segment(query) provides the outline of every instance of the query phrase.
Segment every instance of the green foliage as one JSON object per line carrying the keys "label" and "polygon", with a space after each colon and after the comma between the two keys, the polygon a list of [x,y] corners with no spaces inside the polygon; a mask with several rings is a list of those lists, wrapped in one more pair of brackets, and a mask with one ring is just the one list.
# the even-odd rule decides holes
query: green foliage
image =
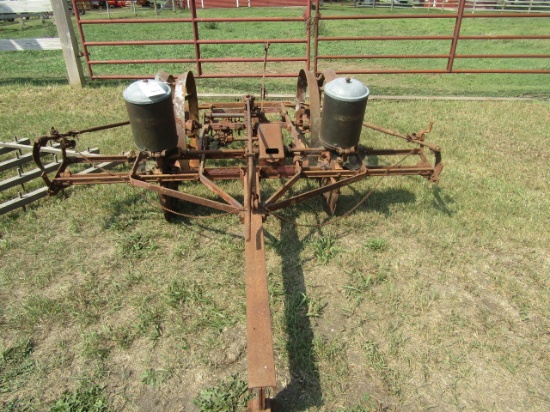
{"label": "green foliage", "polygon": [[17,321],[20,322],[21,326],[31,327],[38,322],[45,321],[59,320],[58,316],[60,315],[63,310],[63,305],[58,300],[49,298],[37,294],[29,297],[25,303],[17,317]]}
{"label": "green foliage", "polygon": [[327,265],[341,250],[339,246],[336,243],[336,239],[329,235],[325,235],[318,238],[311,243],[314,249],[314,255],[318,262],[323,265]]}
{"label": "green foliage", "polygon": [[36,410],[32,405],[32,401],[28,400],[24,400],[17,398],[15,398],[7,402],[1,404],[3,412],[30,412]]}
{"label": "green foliage", "polygon": [[135,338],[135,334],[131,327],[125,326],[116,326],[111,332],[112,338],[117,345],[123,349],[128,349],[133,342]]}
{"label": "green foliage", "polygon": [[6,239],[0,238],[0,250],[7,250],[10,246],[10,244],[8,240]]}
{"label": "green foliage", "polygon": [[202,27],[204,27],[209,30],[215,30],[219,28],[219,23],[215,22],[207,22],[203,24]]}
{"label": "green foliage", "polygon": [[351,270],[353,271],[348,272],[348,283],[343,286],[345,291],[348,296],[356,298],[358,304],[362,301],[367,293],[374,287],[385,280],[386,278],[384,274],[380,273],[373,275],[369,273],[365,273],[355,270]]}
{"label": "green foliage", "polygon": [[387,248],[387,242],[383,239],[369,239],[365,244],[366,247],[371,250],[376,251],[381,251]]}
{"label": "green foliage", "polygon": [[307,317],[320,317],[322,310],[325,305],[318,299],[309,297],[305,294],[301,292],[301,300],[299,306],[304,307],[305,311]]}
{"label": "green foliage", "polygon": [[53,406],[49,410],[49,412],[105,412],[109,410],[103,391],[103,387],[93,384],[92,382],[86,381],[76,390],[71,392],[65,392],[61,398],[57,400]]}
{"label": "green foliage", "polygon": [[373,400],[369,394],[364,394],[361,398],[360,402],[351,407],[345,408],[339,408],[337,412],[373,412],[384,411],[388,408],[383,407]]}
{"label": "green foliage", "polygon": [[205,303],[208,299],[204,295],[204,288],[199,284],[193,281],[189,281],[184,279],[172,279],[166,289],[166,296],[167,302],[170,306],[175,307],[187,303],[196,304]]}
{"label": "green foliage", "polygon": [[86,333],[82,335],[82,348],[81,352],[84,357],[91,359],[104,359],[108,357],[110,352],[110,345],[104,334],[96,331]]}
{"label": "green foliage", "polygon": [[138,321],[135,327],[138,333],[148,336],[151,340],[155,341],[159,339],[162,334],[162,321],[164,312],[162,306],[156,303],[152,297],[153,296],[147,296],[139,300],[140,302],[138,309]]}
{"label": "green foliage", "polygon": [[380,371],[385,371],[388,369],[388,365],[386,357],[380,349],[378,343],[372,340],[368,340],[361,345],[365,355],[366,360],[368,365]]}
{"label": "green foliage", "polygon": [[32,358],[32,354],[34,350],[34,342],[29,339],[25,339],[18,342],[13,346],[2,351],[0,359],[0,393],[4,393],[13,391],[25,384],[25,377],[34,371],[35,367],[35,363]]}
{"label": "green foliage", "polygon": [[156,250],[158,246],[156,244],[152,236],[152,235],[141,233],[133,233],[124,237],[121,241],[121,247],[123,256],[131,258],[141,258],[147,256],[151,251]]}
{"label": "green foliage", "polygon": [[141,378],[141,382],[149,386],[157,387],[168,380],[173,376],[173,370],[169,369],[156,369],[148,368],[143,373]]}
{"label": "green foliage", "polygon": [[220,381],[218,386],[201,391],[198,397],[194,400],[194,404],[199,407],[200,412],[232,412],[246,408],[247,403],[254,397],[248,391],[246,382],[242,380],[236,375],[232,375],[224,381]]}

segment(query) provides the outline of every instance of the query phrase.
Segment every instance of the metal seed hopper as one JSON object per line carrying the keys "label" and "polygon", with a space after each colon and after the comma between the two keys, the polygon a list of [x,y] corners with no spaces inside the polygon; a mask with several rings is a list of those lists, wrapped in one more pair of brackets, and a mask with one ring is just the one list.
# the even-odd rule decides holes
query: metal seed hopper
{"label": "metal seed hopper", "polygon": [[[321,198],[328,214],[334,214],[341,188],[372,176],[420,175],[436,183],[443,166],[439,147],[425,142],[424,137],[431,129],[411,134],[402,134],[363,121],[369,94],[369,89],[356,79],[337,77],[331,69],[319,75],[303,70],[299,73],[295,101],[269,101],[246,94],[241,101],[199,104],[194,78],[191,71],[176,78],[161,72],[153,79],[134,82],[123,93],[130,121],[61,134],[53,129],[50,135],[37,138],[34,145],[34,160],[43,172],[42,176],[52,195],[72,185],[108,184],[125,183],[157,193],[165,216],[169,220],[178,215],[178,202],[188,202],[238,216],[243,225],[245,249],[248,387],[257,395],[249,404],[249,411],[270,410],[269,388],[277,388],[273,351],[264,246],[263,221],[276,211],[313,198]],[[65,150],[76,147],[75,137],[85,133],[121,127],[130,124],[138,151],[118,156],[99,156],[68,155]],[[401,149],[376,149],[359,145],[360,134],[365,127],[404,140],[408,147]],[[40,148],[51,141],[59,142],[63,150],[63,160],[54,177],[48,177],[41,162]],[[75,164],[116,162],[130,166],[126,172],[106,171],[89,175],[78,175],[71,172]],[[206,197],[178,190],[181,182],[193,182],[206,186],[215,196]],[[227,180],[239,181],[242,185],[242,200],[238,200],[218,183]],[[372,156],[394,156],[399,160],[391,165],[372,165],[364,160]],[[268,196],[261,192],[264,179],[276,179],[282,184]],[[315,185],[296,185],[302,179],[315,181]],[[407,164],[400,160],[409,157]],[[410,158],[417,159],[411,165]]]}

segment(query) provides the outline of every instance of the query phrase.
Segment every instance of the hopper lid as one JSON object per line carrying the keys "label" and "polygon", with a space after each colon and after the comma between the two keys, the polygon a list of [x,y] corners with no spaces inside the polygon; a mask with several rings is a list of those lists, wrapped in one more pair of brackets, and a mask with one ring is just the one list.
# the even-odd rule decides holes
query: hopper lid
{"label": "hopper lid", "polygon": [[324,87],[324,93],[334,99],[349,102],[357,102],[366,99],[369,95],[369,90],[361,81],[348,77],[345,78],[341,77],[328,82]]}
{"label": "hopper lid", "polygon": [[144,105],[156,103],[165,100],[171,96],[171,88],[165,83],[150,79],[146,79],[144,80],[139,80],[131,84],[123,92],[123,99],[128,102],[139,105]]}

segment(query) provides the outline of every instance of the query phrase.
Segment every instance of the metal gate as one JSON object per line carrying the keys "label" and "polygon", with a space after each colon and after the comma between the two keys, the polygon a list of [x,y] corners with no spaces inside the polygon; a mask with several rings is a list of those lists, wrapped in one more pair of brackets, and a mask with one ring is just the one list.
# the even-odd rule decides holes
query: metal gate
{"label": "metal gate", "polygon": [[[464,13],[472,9],[471,1],[460,0],[452,11],[433,13],[408,13],[394,12],[393,3],[391,13],[331,15],[323,13],[319,0],[305,0],[307,4],[300,15],[289,17],[198,17],[196,1],[189,1],[190,16],[183,18],[126,18],[90,19],[75,15],[81,40],[82,52],[90,79],[134,79],[148,77],[166,65],[188,65],[184,68],[177,67],[174,72],[193,70],[196,78],[294,77],[297,71],[296,66],[317,72],[323,71],[323,63],[345,60],[347,69],[337,74],[474,73],[525,73],[550,74],[550,47],[542,47],[543,53],[492,54],[480,52],[472,53],[457,53],[459,43],[470,42],[522,40],[541,41],[548,46],[550,34],[535,34],[461,35],[462,22],[468,19],[501,19],[504,25],[511,19],[550,19],[550,12],[537,13],[484,11],[480,13]],[[412,20],[418,21],[428,19],[446,19],[452,22],[452,29],[448,34],[423,35],[323,36],[321,28],[324,23],[358,20],[366,22]],[[91,26],[105,28],[136,24],[168,28],[164,33],[173,34],[184,26],[188,34],[179,38],[175,35],[165,39],[89,40]],[[246,33],[248,25],[258,23],[262,25],[277,24],[283,29],[289,24],[300,24],[300,35],[275,38],[262,38],[261,29],[254,33],[258,37],[251,38],[217,39],[202,35],[206,30],[201,28],[223,24],[238,26],[236,33]],[[361,52],[369,49],[369,44],[380,42],[440,42],[447,51],[436,53],[371,54]],[[457,67],[457,61],[469,61],[475,59],[497,59],[510,62],[519,59],[539,59],[546,63],[535,69],[523,68],[491,67],[482,69]],[[241,56],[205,57],[204,47],[217,46],[243,50],[253,44],[256,48],[252,55]],[[162,46],[180,48],[178,57],[162,57],[143,58],[143,48]],[[382,60],[396,61],[435,61],[439,63],[423,67],[404,67],[400,65],[379,67],[375,63]],[[338,51],[338,44],[357,44],[358,52],[352,54],[326,53],[323,48]],[[272,56],[268,48],[273,45],[293,45],[292,52]],[[122,58],[101,58],[101,50],[117,47]],[[108,66],[125,67],[108,73],[103,68]],[[76,0],[72,0],[74,8]],[[268,63],[270,70],[266,71]]]}

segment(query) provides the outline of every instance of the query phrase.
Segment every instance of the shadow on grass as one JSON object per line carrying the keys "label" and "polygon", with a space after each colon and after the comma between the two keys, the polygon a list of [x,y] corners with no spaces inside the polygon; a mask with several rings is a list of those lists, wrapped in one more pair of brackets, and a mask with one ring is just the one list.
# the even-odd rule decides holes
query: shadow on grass
{"label": "shadow on grass", "polygon": [[284,293],[285,323],[287,336],[286,347],[289,361],[290,383],[275,396],[275,410],[287,411],[291,412],[307,410],[312,407],[318,407],[323,405],[319,371],[317,366],[313,340],[314,335],[310,320],[300,303],[307,294],[305,279],[302,262],[301,253],[309,238],[320,229],[314,227],[305,238],[300,240],[297,227],[294,222],[299,214],[300,208],[294,208],[290,221],[280,221],[280,239],[276,239],[268,233],[266,234],[277,254],[281,255],[282,263],[282,274]]}
{"label": "shadow on grass", "polygon": [[[322,211],[322,201],[318,199],[286,209],[284,213],[284,219],[280,219],[280,237],[276,238],[266,231],[265,235],[271,246],[282,259],[282,277],[284,293],[284,316],[286,336],[286,350],[289,362],[290,382],[275,397],[275,408],[282,411],[295,412],[322,407],[324,403],[319,368],[316,358],[316,351],[314,341],[315,336],[311,322],[303,305],[303,297],[308,295],[303,266],[306,261],[301,255],[309,240],[319,232],[322,236],[323,226],[312,227],[305,236],[300,236],[299,228],[296,222],[300,220],[300,215],[305,212],[318,211],[316,215],[317,223],[322,224],[327,216]],[[358,210],[363,211],[376,211],[386,216],[391,215],[391,206],[395,204],[411,203],[415,201],[415,195],[406,190],[390,188],[373,192],[368,199]],[[178,211],[199,216],[215,216],[221,212],[184,202],[179,202]],[[190,223],[200,228],[202,236],[207,231],[215,235],[228,234],[222,229],[210,227],[207,222],[181,217],[176,220],[177,224],[186,225]],[[344,214],[359,202],[366,195],[353,189],[353,195],[340,197],[340,214]],[[115,207],[113,218],[138,199],[130,198]]]}
{"label": "shadow on grass", "polygon": [[[129,194],[126,198],[113,200],[109,204],[111,215],[102,222],[102,229],[108,229],[125,230],[134,225],[139,221],[143,213],[143,209],[140,205],[142,204],[144,197],[144,193],[135,190],[133,193]],[[159,219],[163,215],[159,213]],[[159,212],[163,211],[159,207]]]}
{"label": "shadow on grass", "polygon": [[[356,211],[368,212],[372,211],[380,213],[387,217],[391,214],[391,206],[397,204],[413,203],[416,199],[415,195],[411,192],[407,190],[398,188],[388,188],[384,189],[378,189],[372,192]],[[364,199],[367,194],[366,192],[360,192],[350,186],[352,193],[354,194],[340,197],[336,215],[344,215],[356,205]]]}
{"label": "shadow on grass", "polygon": [[444,214],[448,216],[453,216],[454,212],[449,208],[449,204],[453,203],[452,197],[447,194],[445,194],[441,188],[436,185],[433,189],[433,194],[434,198],[432,202],[433,207],[438,210]]}
{"label": "shadow on grass", "polygon": [[[287,336],[286,348],[289,360],[290,383],[275,396],[275,410],[295,412],[307,410],[311,408],[320,407],[324,404],[319,371],[316,359],[314,343],[314,334],[310,320],[306,312],[302,310],[297,303],[303,296],[307,296],[305,277],[303,267],[304,259],[301,254],[310,237],[323,230],[322,223],[326,216],[322,211],[318,215],[319,227],[313,227],[305,237],[300,239],[296,222],[303,210],[322,210],[321,201],[313,201],[296,207],[288,209],[280,223],[281,234],[280,239],[276,239],[267,232],[266,235],[275,251],[281,256],[285,306],[285,321]],[[410,203],[415,201],[415,195],[406,190],[392,188],[373,192],[368,199],[358,210],[375,211],[384,214],[387,218],[391,213],[391,205],[399,203]],[[343,215],[360,201],[365,195],[354,190],[354,195],[341,197],[339,203],[341,212],[336,215]]]}

